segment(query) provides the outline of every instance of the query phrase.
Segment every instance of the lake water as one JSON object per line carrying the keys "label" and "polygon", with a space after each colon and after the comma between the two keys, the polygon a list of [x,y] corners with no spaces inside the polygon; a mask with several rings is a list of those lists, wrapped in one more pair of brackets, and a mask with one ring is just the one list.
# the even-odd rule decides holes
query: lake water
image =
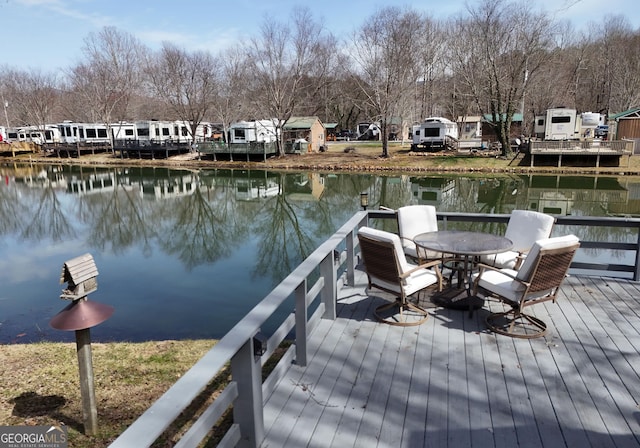
{"label": "lake water", "polygon": [[[116,307],[112,318],[90,330],[94,341],[137,341],[157,339],[220,338],[311,252],[359,209],[359,192],[369,191],[371,207],[397,207],[408,204],[432,204],[442,211],[508,213],[514,209],[533,209],[553,214],[603,216],[640,215],[640,179],[627,177],[553,176],[479,176],[423,174],[392,177],[306,172],[290,173],[238,170],[177,170],[162,168],[94,168],[59,165],[43,166],[4,165],[1,169],[0,207],[0,342],[74,341],[74,333],[51,329],[48,321],[68,303],[58,297],[66,284],[59,284],[63,263],[85,253],[93,254],[98,270],[98,289],[89,299]],[[616,241],[636,238],[622,233],[610,233]],[[583,239],[580,229],[570,229]]]}

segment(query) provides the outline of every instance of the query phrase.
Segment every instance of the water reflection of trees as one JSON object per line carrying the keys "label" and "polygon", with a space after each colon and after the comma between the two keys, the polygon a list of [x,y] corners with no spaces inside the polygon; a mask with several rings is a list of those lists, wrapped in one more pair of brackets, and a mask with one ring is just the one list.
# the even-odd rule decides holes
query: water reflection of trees
{"label": "water reflection of trees", "polygon": [[112,192],[101,195],[84,196],[81,201],[85,206],[85,218],[89,228],[88,242],[102,251],[106,250],[110,247],[114,254],[118,254],[135,245],[141,245],[144,254],[149,256],[151,249],[151,242],[156,235],[153,226],[154,222],[145,213],[145,207],[139,193],[136,189],[126,186],[118,182]]}
{"label": "water reflection of trees", "polygon": [[[571,181],[553,176],[548,179],[506,175],[486,176],[431,174],[420,176],[393,176],[305,173],[279,173],[215,170],[199,173],[150,170],[138,173],[122,169],[113,171],[71,172],[63,173],[70,178],[99,180],[92,184],[106,188],[90,187],[72,201],[62,200],[64,193],[51,182],[29,179],[0,188],[0,235],[16,234],[35,242],[48,237],[54,241],[76,238],[76,234],[87,235],[86,243],[101,251],[110,250],[117,254],[137,245],[149,257],[154,246],[179,259],[189,268],[227,257],[247,242],[257,241],[253,261],[253,275],[282,278],[360,208],[359,194],[369,192],[370,209],[383,205],[394,209],[407,204],[433,204],[440,212],[496,213],[507,214],[514,209],[541,209],[547,193],[556,202],[565,204],[566,212],[573,215],[604,216],[609,210],[621,214],[634,204],[629,191],[636,186],[622,185],[614,178],[604,180],[581,177],[573,188],[563,188]],[[636,242],[637,233],[624,228],[567,226],[562,228],[556,226],[555,234],[572,233],[587,241]],[[505,225],[494,223],[450,223],[447,227],[503,233]],[[167,181],[176,187],[171,196],[158,197],[150,186]],[[392,231],[396,230],[395,220],[380,220],[375,224]],[[322,186],[321,196],[311,188],[311,180]],[[622,257],[625,253],[618,251],[613,257]],[[108,184],[109,179],[116,179],[115,184]]]}
{"label": "water reflection of trees", "polygon": [[22,200],[15,186],[0,188],[0,235],[10,235],[21,231],[25,224],[28,223],[27,214],[28,209],[26,202]]}
{"label": "water reflection of trees", "polygon": [[324,225],[329,215],[328,210],[322,211],[313,206],[312,219],[304,219],[309,217],[309,202],[293,202],[288,199],[285,174],[279,174],[278,179],[278,194],[270,197],[263,204],[256,216],[258,220],[253,228],[254,233],[259,236],[259,240],[254,275],[261,276],[269,276],[274,279],[282,279],[314,249],[314,240],[311,236],[311,227],[300,224],[303,220],[314,225]]}
{"label": "water reflection of trees", "polygon": [[51,183],[46,183],[42,191],[38,202],[32,217],[29,218],[28,223],[21,234],[23,238],[29,240],[36,238],[49,238],[53,241],[62,241],[69,238],[75,231],[71,220],[67,219],[56,192]]}
{"label": "water reflection of trees", "polygon": [[[167,253],[177,256],[189,269],[201,264],[213,262],[230,254],[234,245],[238,243],[237,227],[233,226],[229,220],[229,216],[233,214],[232,204],[224,194],[221,200],[210,201],[211,197],[203,194],[203,188],[199,185],[192,194],[172,202],[175,209],[166,222],[162,235],[162,247]],[[207,193],[211,192],[206,188]]]}

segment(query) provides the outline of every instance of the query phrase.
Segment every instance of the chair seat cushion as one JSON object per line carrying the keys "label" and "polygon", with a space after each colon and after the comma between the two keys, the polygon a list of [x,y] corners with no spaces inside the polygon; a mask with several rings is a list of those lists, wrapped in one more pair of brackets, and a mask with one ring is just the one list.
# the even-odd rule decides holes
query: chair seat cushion
{"label": "chair seat cushion", "polygon": [[427,287],[432,285],[438,282],[438,278],[434,271],[430,269],[421,269],[416,271],[411,274],[405,279],[406,283],[405,292],[407,296],[411,295],[420,290]]}
{"label": "chair seat cushion", "polygon": [[[488,269],[483,272],[478,284],[478,286],[513,301],[518,301],[526,287],[523,284],[504,274],[507,273],[515,276],[518,272],[507,268],[506,270],[498,271]],[[478,277],[479,273],[475,273],[472,277],[473,281]]]}
{"label": "chair seat cushion", "polygon": [[500,268],[512,269],[515,267],[518,256],[518,252],[514,251],[507,251],[502,253],[487,255],[481,255],[481,262],[486,264]]}
{"label": "chair seat cushion", "polygon": [[[435,284],[438,280],[437,275],[430,269],[420,269],[409,275],[405,280],[405,293],[407,297],[424,288]],[[390,283],[378,278],[372,276],[371,280],[373,285],[378,286],[385,290],[401,295],[400,285],[395,283]],[[415,265],[408,264],[412,269]]]}

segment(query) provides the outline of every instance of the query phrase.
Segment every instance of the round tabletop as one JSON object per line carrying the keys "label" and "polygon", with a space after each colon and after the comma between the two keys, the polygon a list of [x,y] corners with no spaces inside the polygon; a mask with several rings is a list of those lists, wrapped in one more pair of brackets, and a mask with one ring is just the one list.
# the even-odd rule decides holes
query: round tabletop
{"label": "round tabletop", "polygon": [[513,245],[512,241],[505,237],[482,232],[460,231],[440,231],[423,233],[416,236],[414,239],[416,246],[433,251],[461,255],[469,255],[473,256],[494,254],[507,251],[511,249]]}

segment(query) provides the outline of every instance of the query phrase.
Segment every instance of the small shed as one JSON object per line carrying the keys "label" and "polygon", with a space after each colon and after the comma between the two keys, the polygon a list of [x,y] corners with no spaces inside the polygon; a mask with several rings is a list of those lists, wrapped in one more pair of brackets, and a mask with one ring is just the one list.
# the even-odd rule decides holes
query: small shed
{"label": "small shed", "polygon": [[300,148],[301,152],[317,152],[324,148],[326,141],[326,135],[325,137],[326,128],[317,116],[308,116],[306,117],[293,117],[289,118],[283,127],[285,145],[304,144],[306,141],[307,150]]}
{"label": "small shed", "polygon": [[608,116],[609,130],[610,128],[609,135],[612,136],[616,140],[621,140],[626,139],[635,141],[635,147],[640,149],[640,107]]}
{"label": "small shed", "polygon": [[324,123],[325,130],[326,132],[325,139],[328,141],[336,141],[338,123]]}

